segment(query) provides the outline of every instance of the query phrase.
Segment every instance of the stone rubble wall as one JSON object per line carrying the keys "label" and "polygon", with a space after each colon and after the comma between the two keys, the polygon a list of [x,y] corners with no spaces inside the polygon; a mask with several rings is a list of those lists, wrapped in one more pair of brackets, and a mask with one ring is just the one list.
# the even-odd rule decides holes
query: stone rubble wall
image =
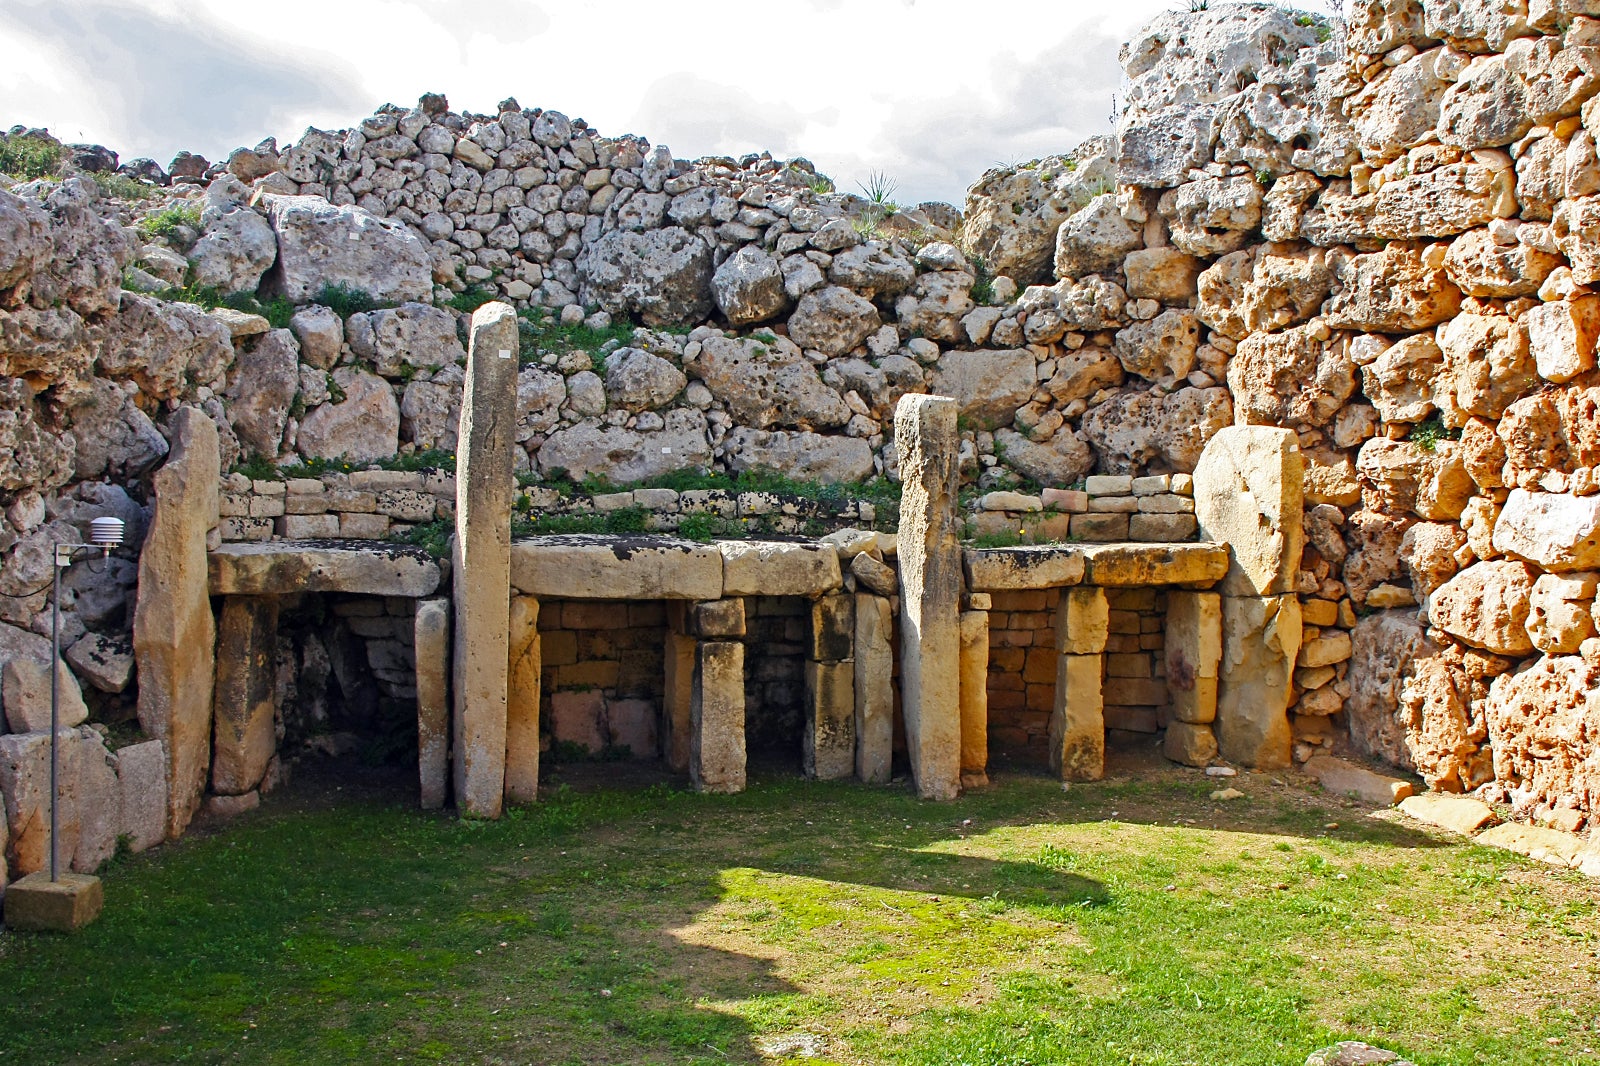
{"label": "stone rubble wall", "polygon": [[[150,474],[164,459],[171,413],[199,406],[222,428],[222,462],[348,460],[353,469],[299,486],[231,477],[222,507],[228,537],[391,534],[451,505],[442,483],[380,490],[352,482],[373,459],[454,447],[465,356],[457,297],[498,295],[529,315],[517,405],[517,468],[534,477],[602,475],[623,486],[689,467],[848,482],[897,474],[890,419],[901,394],[934,391],[959,401],[963,473],[983,494],[1042,488],[974,511],[967,532],[1079,537],[1187,534],[1179,483],[1215,431],[1234,422],[1293,428],[1306,463],[1307,541],[1297,584],[1307,626],[1296,677],[1296,715],[1443,788],[1490,788],[1533,814],[1592,810],[1600,796],[1594,673],[1600,496],[1596,357],[1600,11],[1587,0],[1362,0],[1345,26],[1262,3],[1162,15],[1122,50],[1130,83],[1116,137],[980,177],[961,212],[940,204],[893,212],[835,191],[802,159],[679,160],[639,137],[607,138],[556,113],[504,103],[495,115],[455,114],[440,96],[381,111],[352,128],[239,150],[221,167],[188,158],[152,201],[109,202],[84,177],[0,189],[0,640],[38,656],[51,539],[82,540],[93,516],[124,517],[130,538],[103,574],[69,573],[64,644],[94,722],[126,721],[137,688],[125,642]],[[293,303],[288,327],[155,295],[187,281]],[[1174,491],[1074,495],[1085,478],[1170,476]],[[175,205],[199,209],[199,221],[153,238],[133,225]],[[342,284],[388,306],[341,314],[318,298]],[[543,347],[557,323],[597,341]],[[1095,511],[1101,495],[1134,499],[1133,510]]]}

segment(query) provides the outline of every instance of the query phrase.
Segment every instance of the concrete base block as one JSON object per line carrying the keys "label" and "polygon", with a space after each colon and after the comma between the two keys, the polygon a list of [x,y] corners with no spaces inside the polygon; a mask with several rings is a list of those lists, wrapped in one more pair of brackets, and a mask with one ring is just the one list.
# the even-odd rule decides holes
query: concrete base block
{"label": "concrete base block", "polygon": [[58,881],[52,882],[48,872],[38,872],[20,879],[5,890],[3,915],[5,924],[13,930],[32,931],[72,932],[91,924],[101,914],[104,898],[101,880],[94,876],[68,873],[61,875]]}

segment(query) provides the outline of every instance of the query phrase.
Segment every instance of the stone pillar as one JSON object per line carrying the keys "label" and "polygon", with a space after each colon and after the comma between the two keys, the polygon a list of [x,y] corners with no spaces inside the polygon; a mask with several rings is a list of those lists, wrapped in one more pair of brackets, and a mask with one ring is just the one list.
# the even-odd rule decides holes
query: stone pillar
{"label": "stone pillar", "polygon": [[894,706],[893,691],[892,611],[889,598],[866,593],[856,593],[853,657],[854,682],[853,687],[856,744],[855,765],[857,777],[866,784],[886,784],[891,780]]}
{"label": "stone pillar", "polygon": [[697,648],[692,701],[692,733],[690,773],[694,787],[700,791],[733,793],[744,791],[746,780],[744,674],[744,646],[741,642],[701,642]]}
{"label": "stone pillar", "polygon": [[854,595],[842,593],[820,597],[812,602],[809,653],[805,669],[806,709],[803,743],[803,767],[808,777],[833,781],[853,776],[855,760],[854,635]]}
{"label": "stone pillar", "polygon": [[961,782],[963,789],[987,787],[987,679],[989,659],[989,612],[985,610],[967,610],[960,615],[960,666]]}
{"label": "stone pillar", "polygon": [[1096,587],[1063,589],[1057,612],[1055,625],[1058,656],[1055,701],[1049,725],[1050,764],[1064,781],[1098,780],[1104,773],[1105,732],[1102,689],[1104,666],[1104,651],[1109,631],[1109,606],[1104,589]]}
{"label": "stone pillar", "polygon": [[668,767],[677,772],[688,772],[690,767],[692,740],[692,705],[697,641],[687,633],[687,605],[680,600],[667,603],[668,623],[664,646],[664,718],[667,734],[664,749]]}
{"label": "stone pillar", "polygon": [[276,750],[275,710],[278,607],[277,597],[231,596],[224,599],[219,627],[216,656],[215,733],[211,776],[213,790],[220,795],[243,795],[258,787]]}
{"label": "stone pillar", "polygon": [[1290,682],[1300,641],[1299,603],[1293,592],[1303,546],[1303,464],[1293,431],[1257,426],[1225,427],[1208,442],[1194,473],[1195,506],[1202,538],[1229,546],[1230,567],[1221,584],[1222,660],[1218,682],[1216,733],[1222,756],[1244,766],[1278,768],[1290,765],[1291,735],[1287,713],[1291,695]]}
{"label": "stone pillar", "polygon": [[473,313],[459,430],[453,580],[455,653],[454,658],[453,774],[458,811],[466,815],[497,818],[503,807],[507,724],[507,670],[509,659],[510,525],[514,488],[513,450],[518,364],[518,329],[514,309],[502,302],[489,302]]}
{"label": "stone pillar", "polygon": [[416,675],[418,730],[418,763],[421,807],[425,809],[439,809],[445,805],[449,772],[450,603],[445,598],[418,601],[414,622],[414,652]]}
{"label": "stone pillar", "polygon": [[216,425],[196,408],[180,408],[170,420],[171,447],[166,464],[153,476],[154,510],[141,551],[133,638],[139,688],[138,717],[146,734],[165,743],[168,786],[167,834],[174,839],[181,835],[197,809],[207,781],[211,749],[214,676],[215,623],[209,601],[208,535],[219,523],[219,446]]}
{"label": "stone pillar", "polygon": [[1170,760],[1192,766],[1207,766],[1218,752],[1212,725],[1216,717],[1219,666],[1221,657],[1221,597],[1217,593],[1170,590],[1165,623],[1165,669],[1172,716],[1164,740],[1164,752]]}
{"label": "stone pillar", "polygon": [[531,803],[537,800],[540,765],[540,709],[542,662],[538,625],[539,601],[531,596],[515,595],[510,604],[507,700],[505,800],[512,803]]}
{"label": "stone pillar", "polygon": [[960,790],[959,610],[962,581],[962,562],[957,515],[958,465],[957,403],[952,398],[909,394],[900,399],[895,416],[896,444],[902,481],[902,496],[897,549],[901,581],[902,703],[910,761],[919,796],[934,799],[954,799]]}

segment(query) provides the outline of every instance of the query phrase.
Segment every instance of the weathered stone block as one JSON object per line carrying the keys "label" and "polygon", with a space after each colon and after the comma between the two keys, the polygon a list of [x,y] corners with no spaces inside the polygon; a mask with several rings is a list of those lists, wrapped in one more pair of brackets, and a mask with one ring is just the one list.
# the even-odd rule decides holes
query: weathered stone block
{"label": "weathered stone block", "polygon": [[[19,657],[6,662],[0,668],[0,697],[3,701],[6,720],[12,733],[49,732],[51,725],[51,673],[49,664],[29,658]],[[73,728],[84,722],[89,714],[77,680],[64,662],[57,662],[56,682],[58,693],[58,724],[60,728]]]}
{"label": "weathered stone block", "polygon": [[268,596],[310,592],[332,592],[405,597],[425,597],[435,592],[440,582],[440,568],[425,549],[389,544],[377,549],[274,543],[224,545],[209,554],[209,590],[212,595]]}
{"label": "weathered stone block", "polygon": [[961,771],[963,789],[987,784],[988,716],[989,615],[986,610],[963,611],[960,617],[960,647]]}
{"label": "weathered stone block", "polygon": [[722,556],[722,595],[731,597],[752,595],[817,597],[842,588],[842,576],[836,549],[830,544],[725,541],[717,544]]}
{"label": "weathered stone block", "polygon": [[1216,717],[1217,683],[1222,652],[1221,597],[1215,592],[1169,592],[1165,630],[1165,672],[1173,717],[1181,723],[1210,724]]}
{"label": "weathered stone block", "polygon": [[856,774],[861,781],[872,784],[887,784],[891,776],[894,707],[892,638],[893,618],[889,599],[857,592],[855,599],[854,688],[856,731]]}
{"label": "weathered stone block", "polygon": [[1292,591],[1303,545],[1303,466],[1294,432],[1259,426],[1233,426],[1219,431],[1206,446],[1194,474],[1196,512],[1203,539],[1228,545],[1232,562],[1219,590],[1227,596],[1272,596]]}
{"label": "weathered stone block", "polygon": [[803,744],[804,770],[808,777],[824,780],[837,780],[852,777],[855,762],[854,693],[854,664],[850,662],[824,662],[808,661],[805,666],[806,710]]}
{"label": "weathered stone block", "polygon": [[1544,493],[1513,489],[1494,525],[1493,545],[1496,550],[1529,560],[1550,571],[1559,572],[1600,568],[1600,496],[1581,497],[1568,494]]}
{"label": "weathered stone block", "polygon": [[257,788],[276,750],[276,676],[278,605],[276,597],[232,597],[225,598],[218,630],[215,699],[214,703],[215,733],[212,766],[212,789],[221,795],[239,795]]}
{"label": "weathered stone block", "polygon": [[508,803],[530,803],[537,800],[540,765],[541,638],[538,629],[539,601],[533,597],[517,594],[510,600],[507,693],[505,796]]}
{"label": "weathered stone block", "polygon": [[418,602],[414,620],[414,652],[416,675],[420,804],[425,809],[438,809],[444,805],[448,785],[449,753],[450,604],[445,598]]}
{"label": "weathered stone block", "polygon": [[634,600],[717,600],[723,596],[723,557],[715,545],[702,545],[667,537],[644,536],[623,538],[593,535],[575,535],[516,542],[512,547],[511,581],[519,591],[542,598],[580,598]]}
{"label": "weathered stone block", "polygon": [[1139,587],[1163,585],[1211,586],[1228,573],[1229,555],[1226,546],[1219,544],[1196,543],[1151,545],[1127,544],[1090,545],[1082,548],[1086,566],[1085,583],[1106,587]]}
{"label": "weathered stone block", "polygon": [[118,814],[117,836],[128,839],[131,849],[140,852],[161,843],[166,837],[167,785],[165,771],[166,756],[160,741],[146,741],[118,749],[114,754],[118,793],[116,805]]}
{"label": "weathered stone block", "polygon": [[1060,653],[1078,655],[1098,655],[1104,651],[1109,631],[1109,608],[1106,593],[1102,587],[1071,588],[1062,592],[1055,618],[1056,649]]}
{"label": "weathered stone block", "polygon": [[1265,768],[1283,768],[1290,765],[1291,733],[1287,716],[1294,668],[1302,633],[1299,603],[1294,595],[1275,597],[1222,597],[1223,653],[1219,680],[1216,728],[1221,753],[1227,760],[1241,765]]}
{"label": "weathered stone block", "polygon": [[1205,724],[1197,724],[1178,720],[1170,723],[1163,738],[1163,753],[1168,759],[1184,765],[1200,767],[1209,765],[1218,755],[1217,741],[1212,726]]}
{"label": "weathered stone block", "polygon": [[711,792],[740,792],[745,788],[746,776],[744,670],[744,645],[730,642],[706,642],[697,647],[692,703],[690,776],[696,790]]}
{"label": "weathered stone block", "polygon": [[1075,585],[1083,580],[1085,566],[1083,550],[1077,546],[1040,545],[990,549],[966,549],[963,554],[968,588],[975,590],[997,591],[1046,588]]}
{"label": "weathered stone block", "polygon": [[854,597],[850,594],[838,594],[821,597],[813,601],[811,607],[810,647],[808,653],[810,660],[825,662],[849,660],[853,655],[854,633]]}
{"label": "weathered stone block", "polygon": [[692,742],[692,702],[697,640],[676,630],[682,626],[675,626],[666,633],[664,652],[663,724],[667,734],[664,746],[665,757],[670,768],[681,773],[689,771]]}
{"label": "weathered stone block", "polygon": [[704,638],[743,638],[746,634],[746,621],[745,600],[739,596],[725,599],[693,604],[688,609],[689,628],[692,634]]}
{"label": "weathered stone block", "polygon": [[8,887],[4,894],[4,918],[7,926],[18,931],[72,932],[91,924],[100,914],[104,901],[103,888],[98,877],[63,872],[58,881],[52,881],[47,871],[27,875]]}
{"label": "weathered stone block", "polygon": [[651,760],[657,757],[659,751],[656,707],[652,701],[641,699],[612,700],[607,707],[607,726],[610,745],[616,750],[626,749],[633,760]]}
{"label": "weathered stone block", "polygon": [[1104,773],[1105,728],[1102,690],[1103,655],[1095,654],[1064,654],[1059,656],[1056,682],[1055,703],[1049,722],[1049,751],[1051,767],[1064,781],[1098,780]]}

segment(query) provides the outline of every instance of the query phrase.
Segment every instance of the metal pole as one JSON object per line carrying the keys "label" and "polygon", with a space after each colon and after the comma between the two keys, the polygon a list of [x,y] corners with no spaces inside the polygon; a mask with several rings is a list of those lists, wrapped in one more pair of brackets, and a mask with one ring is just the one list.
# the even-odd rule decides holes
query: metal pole
{"label": "metal pole", "polygon": [[52,543],[53,590],[52,595],[52,658],[50,666],[51,675],[50,812],[50,873],[52,882],[59,881],[59,820],[58,813],[59,793],[58,786],[59,764],[59,624],[60,544]]}

